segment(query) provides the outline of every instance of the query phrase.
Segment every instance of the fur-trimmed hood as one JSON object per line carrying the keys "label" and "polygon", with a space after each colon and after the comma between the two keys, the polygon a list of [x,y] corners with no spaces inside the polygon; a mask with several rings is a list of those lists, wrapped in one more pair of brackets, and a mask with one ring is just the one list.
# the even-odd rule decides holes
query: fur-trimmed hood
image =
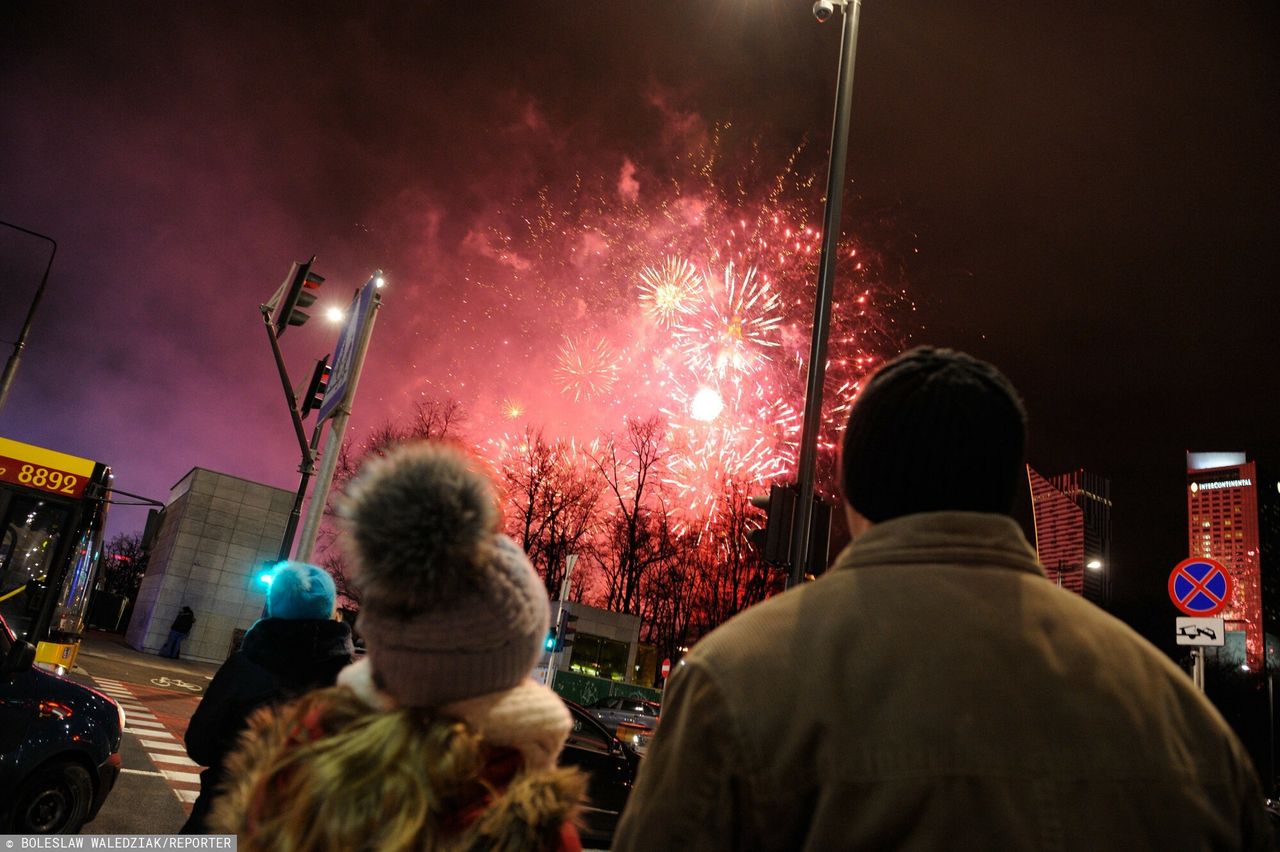
{"label": "fur-trimmed hood", "polygon": [[[490,794],[446,818],[442,837],[424,838],[418,848],[432,852],[462,852],[468,850],[491,852],[550,852],[581,849],[576,830],[579,810],[585,796],[586,778],[580,771],[536,760],[542,749],[537,747],[528,755],[515,744],[494,744],[481,732],[486,760],[476,779]],[[314,710],[300,716],[285,708],[259,711],[226,763],[226,782],[208,821],[211,832],[238,834],[241,850],[271,849],[281,845],[280,835],[261,836],[249,816],[265,785],[277,785],[281,779],[270,777],[301,741],[316,741],[332,734],[333,722],[318,721]],[[368,843],[378,838],[378,809],[394,808],[393,797],[373,796],[379,803],[368,808]],[[336,838],[322,836],[290,837],[290,847],[301,850],[332,847]],[[329,809],[325,801],[311,811],[316,815],[295,830],[306,833],[313,822],[324,823]],[[315,695],[332,694],[345,701],[357,696],[342,686]],[[421,786],[428,786],[432,772],[420,772]],[[361,712],[381,715],[386,709],[362,708]],[[306,764],[298,763],[290,771],[307,772]]]}

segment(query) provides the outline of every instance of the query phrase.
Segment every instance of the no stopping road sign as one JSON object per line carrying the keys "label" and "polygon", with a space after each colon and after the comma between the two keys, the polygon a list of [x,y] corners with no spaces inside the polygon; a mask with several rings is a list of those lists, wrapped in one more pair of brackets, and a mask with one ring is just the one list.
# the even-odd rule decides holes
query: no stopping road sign
{"label": "no stopping road sign", "polygon": [[1180,562],[1171,573],[1168,583],[1169,596],[1176,607],[1189,616],[1205,617],[1215,615],[1225,608],[1232,595],[1233,583],[1227,568],[1221,563],[1208,557],[1193,557]]}

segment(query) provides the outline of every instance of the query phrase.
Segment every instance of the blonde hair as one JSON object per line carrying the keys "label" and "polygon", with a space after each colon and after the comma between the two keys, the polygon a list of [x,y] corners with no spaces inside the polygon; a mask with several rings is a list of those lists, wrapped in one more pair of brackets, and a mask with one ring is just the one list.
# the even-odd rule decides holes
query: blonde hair
{"label": "blonde hair", "polygon": [[213,807],[210,823],[215,830],[238,834],[241,851],[301,852],[305,850],[366,849],[394,852],[457,849],[459,825],[451,829],[444,821],[492,792],[478,776],[482,761],[480,737],[463,722],[411,708],[374,712],[343,686],[316,691],[279,710],[264,709],[255,714],[238,750],[226,761],[229,786]]}

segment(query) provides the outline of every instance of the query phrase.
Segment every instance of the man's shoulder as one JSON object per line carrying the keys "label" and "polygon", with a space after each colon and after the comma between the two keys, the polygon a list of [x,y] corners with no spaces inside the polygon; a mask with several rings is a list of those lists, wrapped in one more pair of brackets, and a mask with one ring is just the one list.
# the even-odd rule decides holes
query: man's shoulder
{"label": "man's shoulder", "polygon": [[857,620],[849,618],[848,608],[854,604],[839,589],[840,584],[825,579],[791,589],[752,606],[735,615],[702,638],[695,647],[696,659],[714,670],[767,665],[769,661],[783,661],[796,645],[790,638],[800,635],[808,627],[823,626],[826,630],[832,627],[838,613],[840,622],[852,624]]}

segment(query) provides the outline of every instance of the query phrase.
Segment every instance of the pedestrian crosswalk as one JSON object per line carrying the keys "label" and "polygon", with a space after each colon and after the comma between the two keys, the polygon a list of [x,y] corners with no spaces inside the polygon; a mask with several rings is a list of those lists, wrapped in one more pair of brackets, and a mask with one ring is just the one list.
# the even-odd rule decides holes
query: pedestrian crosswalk
{"label": "pedestrian crosswalk", "polygon": [[[101,677],[92,677],[97,688],[118,702],[125,711],[126,719],[125,733],[136,736],[155,769],[155,774],[164,778],[188,812],[198,796],[200,767],[188,758],[181,737],[185,732],[186,722],[196,706],[196,699],[183,696],[178,699],[183,706],[179,708],[173,707],[174,697],[139,685]],[[159,705],[163,710],[154,709]]]}

